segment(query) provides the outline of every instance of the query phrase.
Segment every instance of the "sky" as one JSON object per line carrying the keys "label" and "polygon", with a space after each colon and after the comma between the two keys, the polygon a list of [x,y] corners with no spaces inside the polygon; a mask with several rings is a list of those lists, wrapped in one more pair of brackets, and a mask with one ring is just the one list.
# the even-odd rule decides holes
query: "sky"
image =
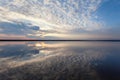
{"label": "sky", "polygon": [[120,31],[120,0],[0,0],[0,39],[81,39],[79,40],[86,39],[120,39],[120,35],[119,37]]}

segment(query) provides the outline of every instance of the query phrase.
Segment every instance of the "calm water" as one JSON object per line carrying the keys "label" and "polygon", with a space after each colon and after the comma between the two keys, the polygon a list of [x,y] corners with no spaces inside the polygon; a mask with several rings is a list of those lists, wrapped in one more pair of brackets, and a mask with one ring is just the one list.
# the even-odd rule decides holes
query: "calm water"
{"label": "calm water", "polygon": [[120,42],[0,42],[0,80],[120,80]]}

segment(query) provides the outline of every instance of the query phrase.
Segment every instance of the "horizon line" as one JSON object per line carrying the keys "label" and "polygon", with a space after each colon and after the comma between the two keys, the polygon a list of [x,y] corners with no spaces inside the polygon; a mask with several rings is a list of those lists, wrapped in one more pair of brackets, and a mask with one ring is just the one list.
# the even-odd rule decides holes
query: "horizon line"
{"label": "horizon line", "polygon": [[77,40],[79,39],[73,40],[43,40],[31,39],[25,40],[27,39],[0,39],[0,41],[101,41],[105,42],[103,41],[112,42],[120,42],[120,40],[115,39],[111,40],[113,39],[107,40],[98,40],[100,39],[96,40],[85,40],[87,39],[83,40]]}

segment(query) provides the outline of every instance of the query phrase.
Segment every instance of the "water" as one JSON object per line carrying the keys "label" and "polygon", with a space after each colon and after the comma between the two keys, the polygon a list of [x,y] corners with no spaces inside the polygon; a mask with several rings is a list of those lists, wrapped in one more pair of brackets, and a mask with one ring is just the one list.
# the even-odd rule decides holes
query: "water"
{"label": "water", "polygon": [[120,80],[120,42],[65,42],[61,41],[63,42],[0,42],[0,80]]}

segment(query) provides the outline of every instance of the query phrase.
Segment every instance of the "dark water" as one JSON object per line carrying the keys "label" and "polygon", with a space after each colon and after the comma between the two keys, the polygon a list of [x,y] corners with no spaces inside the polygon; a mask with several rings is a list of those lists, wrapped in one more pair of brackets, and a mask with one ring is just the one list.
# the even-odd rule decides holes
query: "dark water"
{"label": "dark water", "polygon": [[0,80],[120,80],[120,42],[0,42]]}

